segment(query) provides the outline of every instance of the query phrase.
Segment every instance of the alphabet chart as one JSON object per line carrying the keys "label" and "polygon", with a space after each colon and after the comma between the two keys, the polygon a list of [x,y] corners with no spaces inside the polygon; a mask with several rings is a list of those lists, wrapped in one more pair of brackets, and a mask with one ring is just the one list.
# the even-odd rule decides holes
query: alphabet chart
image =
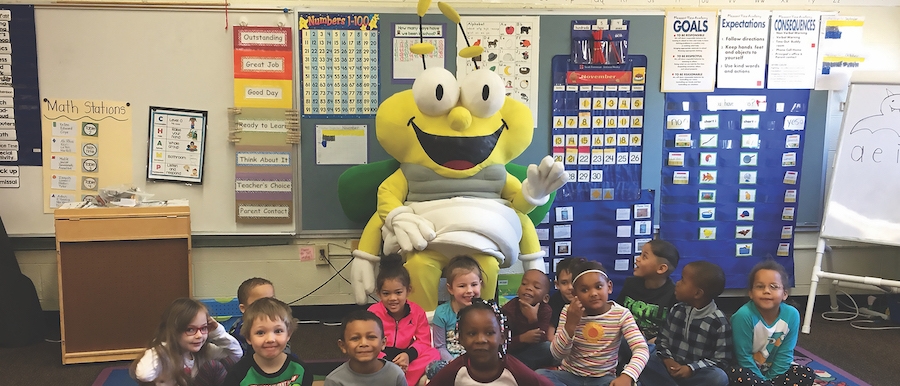
{"label": "alphabet chart", "polygon": [[666,99],[660,208],[660,237],[677,245],[682,259],[680,265],[696,260],[711,260],[725,270],[727,288],[741,288],[746,285],[746,274],[761,259],[774,258],[791,273],[794,267],[792,259],[802,155],[809,98],[809,90],[718,89],[712,93],[667,93]]}
{"label": "alphabet chart", "polygon": [[[509,17],[483,16],[467,16],[461,20],[470,45],[484,47],[483,55],[470,59],[457,56],[457,79],[463,79],[464,75],[475,70],[476,60],[479,68],[486,68],[500,75],[504,85],[506,95],[529,106],[537,124],[539,86],[538,69],[540,25],[540,18],[536,16]],[[461,31],[457,27],[457,51],[467,47],[467,42]]]}
{"label": "alphabet chart", "polygon": [[555,160],[564,163],[570,181],[556,194],[559,201],[616,200],[636,199],[640,193],[643,142],[645,81],[647,58],[642,55],[629,55],[625,65],[604,66],[573,63],[568,55],[558,55],[553,58],[552,152]]}
{"label": "alphabet chart", "polygon": [[369,117],[375,115],[379,102],[379,62],[378,58],[379,48],[378,14],[309,14],[299,13],[299,20],[302,84],[302,117]]}

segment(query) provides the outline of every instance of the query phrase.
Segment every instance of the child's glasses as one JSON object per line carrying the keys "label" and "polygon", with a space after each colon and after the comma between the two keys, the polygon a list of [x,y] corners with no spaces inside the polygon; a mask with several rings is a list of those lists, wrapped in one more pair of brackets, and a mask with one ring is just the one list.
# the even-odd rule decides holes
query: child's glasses
{"label": "child's glasses", "polygon": [[783,288],[782,287],[781,285],[776,283],[771,283],[767,285],[761,283],[757,283],[752,287],[756,290],[762,291],[766,289],[767,288],[773,291],[777,291]]}
{"label": "child's glasses", "polygon": [[199,327],[189,326],[184,330],[186,336],[195,336],[198,331],[202,334],[208,334],[209,330],[209,326],[208,325],[204,325]]}

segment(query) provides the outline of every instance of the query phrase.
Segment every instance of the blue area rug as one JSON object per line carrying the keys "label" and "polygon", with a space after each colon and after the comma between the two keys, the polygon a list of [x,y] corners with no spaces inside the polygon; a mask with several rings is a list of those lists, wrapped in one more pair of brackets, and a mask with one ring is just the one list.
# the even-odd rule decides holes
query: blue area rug
{"label": "blue area rug", "polygon": [[814,370],[816,375],[815,385],[826,386],[872,386],[830,363],[816,356],[810,352],[798,346],[795,349],[795,363],[802,365],[807,366]]}
{"label": "blue area rug", "polygon": [[98,375],[97,379],[93,382],[92,386],[137,386],[137,382],[129,376],[128,366],[115,366],[106,368]]}
{"label": "blue area rug", "polygon": [[[807,366],[811,368],[815,371],[817,377],[815,384],[821,386],[872,386],[867,383],[800,347],[795,347],[795,362],[801,365]],[[91,386],[137,386],[136,381],[129,377],[128,367],[124,366],[114,366],[104,369]]]}

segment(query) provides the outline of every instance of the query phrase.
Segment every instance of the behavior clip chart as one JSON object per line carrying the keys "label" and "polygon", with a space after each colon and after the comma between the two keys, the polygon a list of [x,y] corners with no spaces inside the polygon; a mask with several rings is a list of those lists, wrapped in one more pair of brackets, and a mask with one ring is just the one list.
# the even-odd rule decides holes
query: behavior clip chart
{"label": "behavior clip chart", "polygon": [[298,13],[300,40],[302,107],[302,117],[369,117],[375,115],[379,102],[379,14],[314,14]]}
{"label": "behavior clip chart", "polygon": [[809,90],[718,89],[712,93],[667,93],[666,99],[660,208],[660,237],[677,245],[681,256],[681,265],[698,260],[710,260],[721,266],[725,272],[727,288],[745,288],[746,274],[761,259],[773,258],[786,267],[790,274],[793,270],[793,247],[800,173],[809,97]]}
{"label": "behavior clip chart", "polygon": [[150,107],[150,141],[147,178],[153,180],[163,180],[180,181],[200,184],[202,182],[207,120],[207,112],[203,111],[155,107]]}
{"label": "behavior clip chart", "polygon": [[89,196],[97,195],[100,187],[105,187],[132,183],[132,150],[131,103],[111,101],[44,98],[41,105],[43,148],[43,169],[44,213],[48,213],[68,202],[82,201]]}
{"label": "behavior clip chart", "polygon": [[569,182],[560,189],[556,201],[571,201],[636,199],[640,193],[640,188],[643,142],[645,81],[647,58],[642,55],[630,55],[626,64],[611,66],[581,65],[573,63],[568,55],[557,55],[553,59],[552,149],[554,160],[563,162],[569,175]]}

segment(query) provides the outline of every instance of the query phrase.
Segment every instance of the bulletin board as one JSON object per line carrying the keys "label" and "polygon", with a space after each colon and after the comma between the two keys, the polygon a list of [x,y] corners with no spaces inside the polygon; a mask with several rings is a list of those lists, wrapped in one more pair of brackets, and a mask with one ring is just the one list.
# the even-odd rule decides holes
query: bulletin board
{"label": "bulletin board", "polygon": [[[228,141],[228,108],[233,106],[233,31],[228,26],[245,22],[251,25],[291,25],[291,14],[282,12],[251,12],[231,11],[226,14],[221,10],[147,9],[99,9],[79,7],[37,6],[35,12],[40,92],[42,98],[98,99],[127,102],[132,108],[132,143],[122,145],[131,147],[133,184],[145,191],[154,194],[153,199],[188,199],[191,207],[193,234],[291,234],[295,232],[295,224],[267,225],[236,224],[234,213],[234,148]],[[147,164],[150,106],[161,106],[209,111],[203,185],[182,182],[147,182]],[[0,214],[5,219],[10,235],[31,236],[54,235],[53,214],[43,214],[43,200],[41,168],[21,166],[21,187],[17,189],[0,189]]]}
{"label": "bulletin board", "polygon": [[[374,118],[301,118],[301,145],[297,146],[299,156],[296,224],[270,225],[242,225],[234,222],[234,149],[227,141],[227,108],[233,106],[233,32],[225,27],[245,21],[249,25],[282,25],[296,27],[291,13],[229,11],[227,16],[220,10],[132,9],[128,10],[57,6],[38,6],[35,10],[39,76],[41,97],[99,99],[129,102],[133,107],[132,173],[136,185],[162,199],[190,199],[194,234],[291,234],[295,232],[332,232],[361,230],[365,224],[351,221],[342,214],[337,194],[338,179],[347,165],[317,165],[314,139],[316,125],[367,125],[368,163],[389,158],[375,138]],[[149,105],[209,111],[209,121],[203,185],[146,181]],[[647,56],[643,149],[642,189],[659,188],[660,152],[652,150],[662,148],[663,96],[659,91],[664,15],[592,16],[625,18],[630,21],[629,54]],[[17,205],[0,205],[0,216],[8,220],[8,231],[14,236],[44,236],[53,235],[53,215],[42,214],[41,168],[22,166],[20,172],[21,189],[0,189],[0,200]],[[534,163],[551,153],[551,57],[571,53],[569,44],[544,44],[540,51],[538,75],[543,96],[538,98],[536,129],[531,146],[513,162],[520,164]],[[811,97],[804,168],[822,174],[824,129],[825,105],[825,92],[813,92]],[[379,98],[383,100],[394,93],[411,88],[409,84],[392,80],[391,55],[392,33],[379,33]],[[569,41],[571,21],[585,19],[586,15],[540,15],[540,39],[545,42]],[[821,219],[821,179],[807,177],[802,182],[820,185],[801,189],[801,195],[819,193],[818,199],[799,198],[798,223]],[[419,24],[412,6],[408,14],[380,13],[380,24],[389,29],[393,23]],[[446,18],[435,11],[424,16],[425,24],[447,24],[446,47],[456,46],[456,36]],[[446,68],[455,74],[456,61],[446,58]],[[521,9],[510,14],[520,15],[540,13]],[[298,86],[294,95],[303,95]],[[448,57],[456,54],[449,48]]]}
{"label": "bulletin board", "polygon": [[[623,18],[630,21],[629,55],[645,55],[647,62],[646,85],[644,93],[644,121],[642,170],[639,184],[642,189],[659,189],[660,183],[658,171],[663,165],[659,150],[663,146],[664,96],[659,90],[664,15],[623,16],[590,15],[599,18]],[[327,231],[360,230],[365,224],[349,220],[343,215],[337,196],[338,177],[349,166],[337,165],[316,165],[315,144],[311,141],[303,141],[300,148],[302,185],[301,203],[302,231]],[[807,127],[806,150],[803,161],[803,172],[808,178],[802,179],[797,217],[797,225],[815,225],[820,221],[822,205],[822,179],[816,177],[823,174],[823,158],[826,91],[811,91]],[[551,153],[552,107],[552,60],[554,56],[571,54],[570,44],[543,44],[540,49],[538,76],[542,96],[538,97],[536,128],[531,146],[513,162],[525,165],[536,162]],[[587,19],[586,15],[540,15],[540,42],[566,42],[570,40],[571,21]],[[381,33],[380,70],[381,87],[378,94],[382,100],[397,92],[411,88],[409,83],[392,80],[390,33]],[[375,138],[374,119],[340,119],[339,124],[368,124],[368,141],[369,163],[389,158]],[[335,124],[333,119],[306,118],[301,121],[301,136],[307,138],[314,137],[316,124]],[[380,13],[382,25],[389,26],[393,23],[419,23],[415,14],[392,14]],[[452,59],[455,53],[451,50],[446,53],[446,68],[452,73],[456,73],[456,61]],[[448,23],[445,17],[429,13],[425,16],[424,23]],[[456,47],[456,34],[449,30],[452,24],[448,24],[445,47]],[[659,216],[654,205],[654,225]]]}
{"label": "bulletin board", "polygon": [[[337,179],[348,166],[330,165],[316,165],[314,143],[305,140],[301,146],[301,174],[303,181],[301,200],[302,214],[302,227],[303,231],[318,230],[332,231],[354,229],[362,229],[365,224],[351,221],[344,216],[337,198]],[[659,90],[659,69],[661,58],[663,15],[615,16],[629,19],[631,23],[629,54],[646,55],[648,60],[647,89],[645,97],[645,122],[658,122],[662,120],[663,97]],[[557,55],[566,55],[571,53],[569,44],[547,44],[541,46],[538,60],[539,66],[537,79],[543,82],[540,86],[542,96],[538,96],[536,128],[531,145],[513,162],[522,165],[537,162],[550,153],[552,102],[549,96],[552,89],[552,58]],[[381,87],[379,94],[382,100],[400,91],[411,88],[409,84],[392,80],[390,34],[384,32],[380,37],[380,71]],[[540,19],[540,42],[569,42],[571,21],[585,19],[584,15],[563,16],[559,15],[542,15]],[[374,119],[341,119],[340,124],[368,124],[369,163],[389,158],[375,137]],[[418,19],[411,8],[409,14],[380,14],[380,22],[387,27],[394,23],[418,23]],[[314,137],[316,124],[334,124],[334,120],[310,118],[301,121],[301,137]],[[456,74],[455,52],[450,48],[445,61],[447,70]],[[447,19],[440,15],[428,13],[423,23],[447,23]],[[445,47],[457,47],[457,34],[447,30]],[[645,134],[652,140],[644,146],[658,146],[661,141],[659,132]],[[658,178],[652,186],[658,187]],[[462,12],[462,20],[467,15]],[[654,143],[652,136],[658,137]]]}

